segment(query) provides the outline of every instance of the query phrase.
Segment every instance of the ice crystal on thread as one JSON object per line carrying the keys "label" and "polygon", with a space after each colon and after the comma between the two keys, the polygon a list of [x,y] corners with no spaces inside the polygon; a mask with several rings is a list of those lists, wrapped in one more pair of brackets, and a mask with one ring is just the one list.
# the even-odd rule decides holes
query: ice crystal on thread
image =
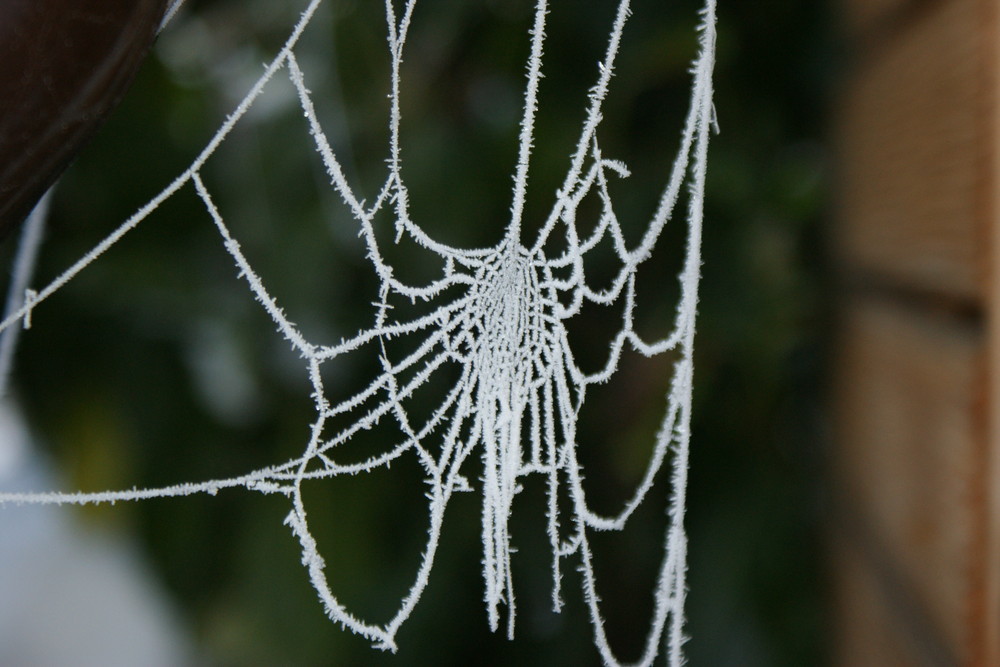
{"label": "ice crystal on thread", "polygon": [[[303,454],[293,460],[234,478],[155,489],[69,494],[0,494],[0,503],[95,503],[215,492],[235,486],[289,497],[292,507],[285,521],[301,544],[303,563],[330,619],[371,640],[376,647],[396,651],[396,632],[412,612],[428,582],[447,506],[454,493],[474,490],[463,471],[469,458],[481,457],[483,573],[488,621],[495,632],[506,607],[506,633],[513,637],[516,611],[508,520],[523,479],[534,474],[544,478],[547,489],[547,533],[552,556],[552,604],[557,611],[562,605],[561,572],[565,558],[577,557],[597,646],[606,664],[618,664],[609,647],[598,602],[589,538],[592,531],[620,531],[648,494],[659,471],[670,461],[672,489],[663,556],[654,593],[655,606],[640,664],[650,664],[664,642],[670,665],[682,664],[686,545],[683,523],[689,440],[693,341],[700,266],[700,237],[708,135],[713,122],[711,74],[714,56],[714,0],[707,0],[702,11],[700,52],[694,64],[691,103],[668,182],[637,246],[628,247],[609,192],[609,179],[629,176],[625,164],[603,157],[597,133],[624,27],[630,14],[629,1],[620,0],[569,169],[536,238],[523,239],[522,230],[548,9],[546,0],[536,1],[510,220],[504,238],[492,248],[464,249],[437,242],[411,218],[402,171],[400,73],[404,46],[416,2],[408,0],[398,14],[391,0],[385,2],[391,71],[389,156],[386,179],[371,204],[356,196],[318,120],[294,48],[321,0],[311,0],[288,40],[240,104],[186,171],[77,263],[7,317],[0,328],[26,322],[35,308],[182,187],[193,185],[246,284],[308,368],[316,414]],[[356,221],[380,286],[371,326],[334,345],[308,341],[268,292],[234,238],[199,173],[207,160],[279,71],[286,70],[331,183]],[[326,579],[325,564],[311,531],[301,487],[305,481],[373,471],[407,455],[417,457],[428,486],[429,533],[414,580],[391,620],[377,624],[357,617],[338,600]],[[577,451],[577,418],[590,386],[609,380],[628,347],[647,357],[673,351],[677,359],[664,417],[651,458],[638,487],[618,515],[601,517],[587,503]],[[644,341],[634,328],[637,274],[674,211],[685,182],[689,186],[687,250],[680,279],[681,293],[672,331],[660,340]],[[602,367],[589,374],[576,364],[565,326],[587,302],[608,305],[623,301],[622,319]],[[442,259],[442,274],[424,285],[402,282],[384,256],[375,232],[375,215],[387,211],[393,216],[397,242],[405,235]],[[321,370],[330,360],[373,346],[380,351],[381,370],[367,387],[335,403],[329,399]],[[362,461],[347,462],[339,456],[357,433],[384,423],[392,423],[402,436],[390,448]],[[459,368],[457,379],[427,415],[410,407],[415,391],[447,364]],[[599,288],[589,281],[583,259],[602,242],[611,243],[620,264],[609,286]],[[576,224],[577,210],[588,196],[599,201],[599,223],[582,236]],[[426,304],[426,311],[418,316],[393,318],[393,303],[399,301]],[[398,337],[416,341],[406,354],[390,354],[385,343]],[[560,517],[560,494],[569,499],[569,522]],[[565,248],[553,257],[544,250],[553,245]]]}

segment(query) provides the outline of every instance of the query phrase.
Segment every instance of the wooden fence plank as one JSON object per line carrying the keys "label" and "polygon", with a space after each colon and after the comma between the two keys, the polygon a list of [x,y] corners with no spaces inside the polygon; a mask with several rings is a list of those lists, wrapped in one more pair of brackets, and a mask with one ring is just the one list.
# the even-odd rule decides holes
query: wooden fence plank
{"label": "wooden fence plank", "polygon": [[845,167],[841,172],[839,223],[835,237],[843,265],[857,271],[879,275],[891,283],[920,291],[970,300],[981,300],[985,275],[979,192],[985,153],[991,150],[983,124],[984,77],[977,35],[981,27],[981,0],[948,0],[925,8],[867,62],[861,64],[844,91],[838,126],[840,158]]}
{"label": "wooden fence plank", "polygon": [[885,557],[921,608],[917,615],[926,616],[954,655],[965,664],[978,650],[973,645],[981,556],[974,548],[979,540],[976,475],[983,433],[979,418],[976,389],[984,355],[984,337],[967,323],[942,322],[919,311],[878,298],[854,298],[845,313],[836,373],[835,407],[838,418],[838,450],[835,463],[839,491],[869,527]]}

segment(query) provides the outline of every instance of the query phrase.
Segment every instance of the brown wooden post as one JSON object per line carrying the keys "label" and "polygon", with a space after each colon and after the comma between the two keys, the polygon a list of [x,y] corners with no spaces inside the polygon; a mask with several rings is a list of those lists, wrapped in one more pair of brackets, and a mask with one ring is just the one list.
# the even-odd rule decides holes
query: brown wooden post
{"label": "brown wooden post", "polygon": [[1000,71],[1000,0],[842,0],[852,57],[836,118],[840,176],[834,242],[842,288],[833,398],[836,431],[832,476],[837,519],[831,532],[838,665],[1000,665],[1000,218],[1000,112],[996,101]]}
{"label": "brown wooden post", "polygon": [[985,174],[982,188],[984,239],[983,245],[987,252],[987,262],[985,298],[987,311],[988,379],[984,388],[987,394],[984,404],[987,433],[983,466],[983,509],[984,539],[983,596],[981,601],[984,661],[1000,665],[1000,2],[981,0],[984,5],[980,37],[985,85],[985,101],[982,106],[982,123],[988,127],[987,138],[990,148],[983,167]]}

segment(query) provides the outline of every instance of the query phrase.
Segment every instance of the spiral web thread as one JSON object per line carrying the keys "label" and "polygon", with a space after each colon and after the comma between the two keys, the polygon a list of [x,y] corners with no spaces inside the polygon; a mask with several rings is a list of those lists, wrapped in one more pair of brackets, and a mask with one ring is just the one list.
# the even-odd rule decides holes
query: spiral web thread
{"label": "spiral web thread", "polygon": [[[416,0],[408,0],[398,13],[391,0],[385,2],[391,72],[389,156],[385,181],[371,204],[358,199],[319,123],[293,48],[322,0],[311,0],[280,52],[188,168],[80,260],[37,293],[27,290],[20,306],[0,323],[0,332],[30,322],[31,311],[147,217],[159,204],[190,184],[198,194],[247,286],[308,368],[316,414],[304,452],[298,458],[237,477],[158,488],[92,493],[0,493],[0,503],[87,504],[210,493],[235,486],[288,497],[292,507],[285,521],[301,544],[302,561],[330,619],[373,642],[374,647],[396,651],[395,633],[412,612],[428,582],[448,502],[454,493],[474,491],[462,468],[476,452],[482,459],[482,529],[485,600],[491,630],[501,625],[501,606],[506,606],[506,631],[513,638],[515,611],[508,518],[524,477],[542,475],[547,489],[547,529],[552,555],[552,606],[557,612],[562,606],[561,561],[577,557],[596,645],[606,665],[619,665],[609,646],[600,609],[588,536],[594,531],[621,531],[648,494],[660,469],[670,467],[672,487],[663,555],[653,595],[655,604],[640,664],[650,665],[664,644],[669,665],[683,664],[686,539],[683,525],[690,431],[693,344],[700,269],[700,246],[708,138],[714,123],[711,80],[715,43],[715,1],[707,0],[701,12],[699,53],[693,64],[691,102],[667,184],[637,246],[628,249],[608,188],[609,176],[628,177],[626,165],[603,156],[597,134],[622,34],[630,13],[629,0],[620,0],[571,164],[537,237],[528,244],[521,235],[542,61],[548,0],[536,0],[510,220],[503,239],[493,247],[466,250],[434,241],[410,216],[400,150],[400,66]],[[284,313],[243,254],[199,174],[202,167],[280,70],[289,76],[332,185],[356,221],[380,285],[372,326],[334,345],[311,343]],[[380,624],[360,619],[339,602],[327,581],[324,562],[311,533],[302,494],[303,482],[373,471],[407,455],[417,457],[428,487],[429,532],[415,578],[393,618]],[[664,417],[644,476],[617,515],[601,516],[588,506],[576,449],[577,416],[590,386],[605,382],[615,373],[626,346],[648,357],[671,352],[676,359]],[[686,253],[680,278],[680,296],[671,332],[660,340],[644,341],[633,328],[637,269],[650,257],[660,233],[672,217],[684,183],[688,183]],[[610,306],[623,299],[622,320],[603,367],[589,374],[576,365],[565,325],[588,302]],[[393,217],[397,242],[406,235],[442,259],[442,275],[426,285],[408,284],[396,278],[375,237],[375,216],[386,211]],[[330,360],[372,346],[379,348],[381,372],[366,388],[340,402],[329,401],[320,368]],[[389,422],[403,435],[389,450],[356,463],[337,462],[355,433]],[[430,414],[417,417],[410,408],[413,393],[446,364],[459,367],[458,378]],[[621,265],[608,288],[592,287],[584,270],[584,257],[602,242],[612,245]],[[599,222],[581,237],[576,226],[577,208],[588,195],[600,202]],[[427,312],[409,319],[393,319],[392,301],[427,304]],[[417,341],[408,353],[391,358],[385,343],[398,337]],[[559,493],[569,498],[569,526],[561,525]],[[556,237],[565,249],[550,258],[543,249]],[[328,422],[347,423],[331,434]]]}

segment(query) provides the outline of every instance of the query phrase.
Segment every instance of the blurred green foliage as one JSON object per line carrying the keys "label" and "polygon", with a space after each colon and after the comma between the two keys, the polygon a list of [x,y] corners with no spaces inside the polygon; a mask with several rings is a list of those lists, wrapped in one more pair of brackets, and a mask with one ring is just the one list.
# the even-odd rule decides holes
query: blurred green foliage
{"label": "blurred green foliage", "polygon": [[[803,665],[823,662],[823,566],[819,550],[822,368],[826,317],[820,237],[829,157],[821,138],[832,76],[832,39],[826,3],[721,2],[716,105],[722,130],[711,147],[688,525],[690,532],[689,658],[692,665]],[[153,486],[236,475],[296,455],[305,444],[312,411],[305,371],[240,281],[200,202],[188,188],[36,312],[18,361],[17,392],[42,439],[63,464],[69,487],[85,489]],[[489,633],[482,598],[479,500],[472,494],[456,498],[448,511],[443,542],[425,597],[399,635],[400,654],[385,656],[328,623],[299,563],[298,545],[283,525],[285,500],[240,491],[87,510],[89,518],[138,533],[211,664],[597,665],[572,560],[566,562],[563,615],[551,614],[541,485],[528,485],[518,501],[513,527],[519,611],[516,642]],[[66,267],[186,167],[286,36],[303,3],[262,0],[189,0],[185,12],[165,33],[121,108],[62,180],[37,284]],[[403,153],[414,216],[433,236],[457,245],[486,245],[500,238],[508,215],[532,4],[526,0],[425,1],[416,12],[403,69]],[[262,101],[203,171],[206,181],[248,257],[293,320],[315,341],[333,341],[367,324],[376,284],[350,217],[330,188],[287,82],[275,82],[275,93]],[[605,154],[626,161],[634,175],[615,186],[619,215],[637,235],[662,190],[686,108],[698,2],[639,0],[626,35],[601,134]],[[363,614],[388,616],[412,578],[427,522],[416,465],[404,463],[373,475],[333,480],[309,491],[310,509],[337,592]],[[337,0],[323,8],[298,50],[321,119],[358,189],[371,199],[383,177],[387,138],[388,62],[381,2]],[[527,216],[537,225],[566,169],[615,4],[557,2],[552,6]],[[622,501],[641,474],[661,417],[670,363],[631,356],[612,383],[589,396],[581,446],[589,490],[603,508]],[[666,485],[659,482],[661,505],[643,509],[626,535],[595,539],[601,589],[613,644],[624,658],[637,657],[651,607],[649,592],[662,547]],[[663,234],[655,264],[642,275],[643,331],[664,331],[672,314],[684,232],[680,219]],[[607,345],[607,316],[585,312],[571,333],[587,357]],[[353,359],[330,370],[332,387],[363,386],[376,360]],[[414,275],[428,271],[426,259],[404,247],[389,257]]]}

